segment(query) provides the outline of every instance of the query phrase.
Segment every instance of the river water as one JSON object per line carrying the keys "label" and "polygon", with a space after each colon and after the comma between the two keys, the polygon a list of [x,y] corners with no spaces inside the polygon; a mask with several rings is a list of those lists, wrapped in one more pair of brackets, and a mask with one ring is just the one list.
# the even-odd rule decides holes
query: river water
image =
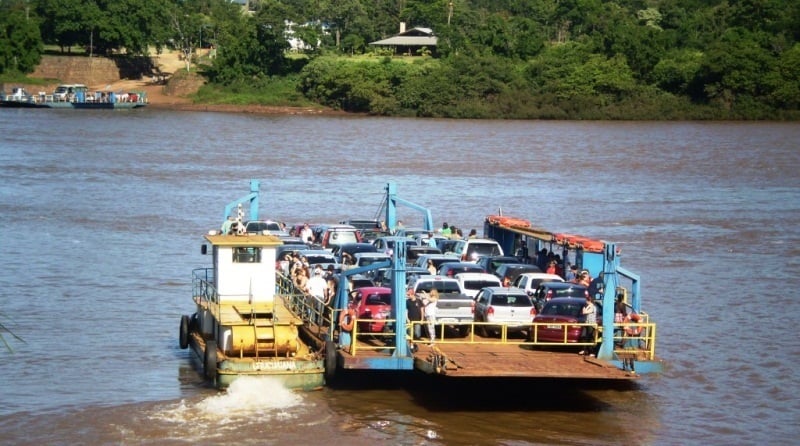
{"label": "river water", "polygon": [[[15,353],[0,348],[0,437],[4,444],[373,444],[440,445],[463,444],[790,444],[800,435],[800,412],[797,329],[800,273],[800,124],[770,123],[469,121],[173,112],[146,109],[129,112],[0,110],[0,208],[6,220],[0,241],[0,322],[25,341],[3,334]],[[178,349],[179,316],[192,312],[190,271],[209,264],[199,249],[203,232],[219,226],[225,204],[248,193],[250,178],[261,179],[262,217],[298,222],[328,222],[375,216],[387,182],[396,182],[399,196],[432,209],[435,222],[482,230],[483,217],[498,211],[532,220],[537,226],[614,241],[622,250],[622,265],[642,276],[643,305],[658,324],[657,353],[666,363],[664,374],[643,377],[633,388],[570,382],[488,381],[441,383],[419,375],[354,375],[337,387],[309,393],[288,392],[268,380],[242,380],[225,393],[209,388],[190,364],[188,350]],[[406,226],[420,226],[422,216],[400,208]]]}

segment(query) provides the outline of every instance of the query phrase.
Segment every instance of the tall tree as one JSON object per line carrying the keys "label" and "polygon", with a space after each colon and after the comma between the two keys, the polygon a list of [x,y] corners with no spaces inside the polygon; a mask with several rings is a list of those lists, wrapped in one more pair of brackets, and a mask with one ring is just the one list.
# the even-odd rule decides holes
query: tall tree
{"label": "tall tree", "polygon": [[38,18],[27,2],[21,1],[5,1],[0,3],[0,73],[11,72],[31,73],[40,62],[43,49],[43,43],[41,37]]}

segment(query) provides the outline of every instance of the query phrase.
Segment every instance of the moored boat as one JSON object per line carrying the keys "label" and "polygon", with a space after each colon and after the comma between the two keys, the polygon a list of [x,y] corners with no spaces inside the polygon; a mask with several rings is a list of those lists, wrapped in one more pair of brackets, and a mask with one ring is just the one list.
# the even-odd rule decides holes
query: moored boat
{"label": "moored boat", "polygon": [[271,235],[235,234],[221,235],[213,231],[204,238],[211,249],[214,267],[193,270],[193,297],[197,311],[191,316],[182,316],[180,326],[180,348],[190,348],[203,364],[204,374],[220,388],[228,387],[239,376],[266,376],[277,378],[288,388],[310,390],[324,386],[324,362],[320,353],[314,351],[300,339],[299,328],[304,324],[301,318],[291,312],[280,296],[276,296],[275,250],[282,243],[279,238]]}
{"label": "moored boat", "polygon": [[89,91],[88,87],[82,84],[64,84],[58,86],[51,95],[41,91],[37,94],[31,94],[21,87],[14,87],[9,95],[4,94],[0,100],[0,107],[11,108],[46,108],[69,109],[131,109],[145,107],[148,103],[146,94],[142,92]]}

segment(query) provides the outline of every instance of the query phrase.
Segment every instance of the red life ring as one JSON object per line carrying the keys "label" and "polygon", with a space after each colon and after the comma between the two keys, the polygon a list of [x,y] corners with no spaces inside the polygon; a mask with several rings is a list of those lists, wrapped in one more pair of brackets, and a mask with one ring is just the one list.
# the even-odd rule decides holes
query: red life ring
{"label": "red life ring", "polygon": [[356,317],[355,312],[352,308],[348,308],[348,309],[340,313],[339,322],[340,328],[344,331],[349,332],[353,330]]}
{"label": "red life ring", "polygon": [[[643,330],[643,326],[639,325],[634,326],[629,326],[625,327],[625,333],[629,336],[640,336]],[[624,322],[625,324],[632,323],[638,323],[640,320],[640,316],[635,313],[631,313],[625,317]]]}

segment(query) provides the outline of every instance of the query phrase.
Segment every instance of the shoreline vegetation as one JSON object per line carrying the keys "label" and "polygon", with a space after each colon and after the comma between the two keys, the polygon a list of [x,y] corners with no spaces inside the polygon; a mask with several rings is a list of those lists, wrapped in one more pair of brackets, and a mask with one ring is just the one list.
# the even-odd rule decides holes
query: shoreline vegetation
{"label": "shoreline vegetation", "polygon": [[[68,0],[12,0],[0,3],[0,22],[9,30],[0,40],[0,76],[27,76],[104,87],[120,78],[146,80],[166,90],[166,104],[203,110],[316,113],[333,111],[360,115],[427,118],[547,120],[679,120],[800,121],[800,3],[795,0],[743,1],[713,0],[699,3],[685,0],[650,3],[622,1],[449,0],[249,1],[210,0],[199,2],[143,0],[88,1]],[[60,67],[53,66],[47,75],[36,71],[45,55],[67,58]],[[177,66],[169,70],[158,69],[165,52],[180,55]],[[162,102],[154,89],[149,95],[154,106]],[[77,64],[70,76],[62,69],[66,64]],[[67,59],[77,55],[94,64]],[[196,77],[181,80],[181,71]],[[98,75],[98,64],[109,70]]]}
{"label": "shoreline vegetation", "polygon": [[[448,101],[441,101],[434,92],[425,92],[434,84],[439,91],[447,87],[435,73],[441,65],[436,59],[419,57],[374,57],[322,56],[306,62],[302,75],[260,77],[224,85],[210,83],[203,71],[211,64],[207,58],[196,57],[188,71],[179,51],[160,53],[154,60],[154,72],[166,74],[160,78],[145,74],[136,79],[121,79],[89,86],[91,90],[142,91],[147,94],[149,108],[180,111],[282,115],[370,116],[469,119],[679,121],[715,121],[730,120],[753,121],[800,121],[800,112],[793,110],[762,109],[747,115],[723,107],[694,103],[673,95],[642,92],[623,99],[591,94],[564,99],[546,95],[536,95],[499,86],[496,79],[494,94],[481,93],[471,99],[451,95]],[[5,87],[21,85],[32,91],[52,90],[58,82],[46,75],[41,77],[4,78]],[[415,94],[382,88],[390,77],[417,86]],[[78,73],[66,73],[69,82],[80,82]],[[402,104],[410,96],[416,96],[410,101],[416,108]],[[91,61],[84,55],[73,55],[76,60]],[[351,79],[359,79],[359,86]]]}

